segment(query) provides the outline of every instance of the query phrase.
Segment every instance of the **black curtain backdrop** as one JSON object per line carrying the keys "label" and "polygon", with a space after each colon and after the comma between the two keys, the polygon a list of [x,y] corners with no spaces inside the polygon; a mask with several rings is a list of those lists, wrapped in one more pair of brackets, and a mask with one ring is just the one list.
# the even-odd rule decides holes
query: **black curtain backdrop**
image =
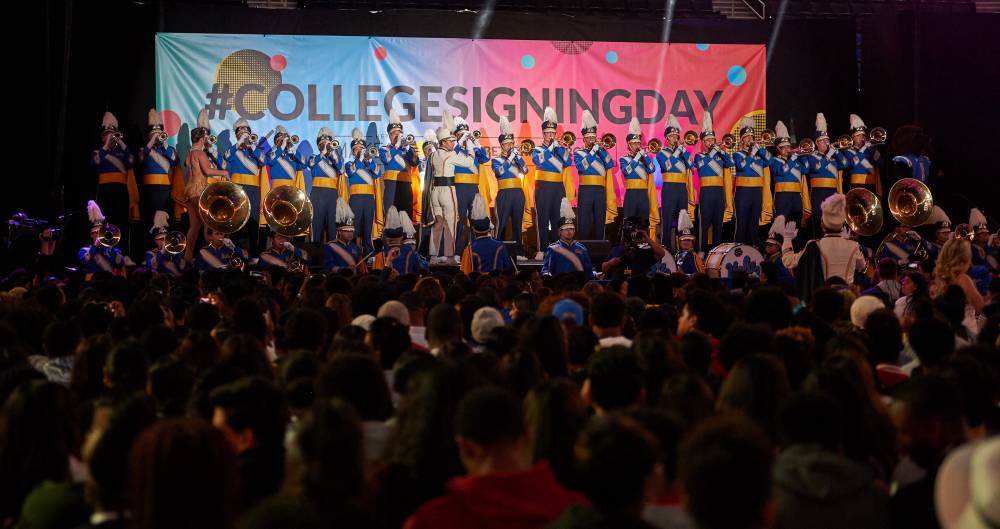
{"label": "black curtain backdrop", "polygon": [[[858,112],[870,127],[882,125],[891,133],[900,124],[917,122],[934,136],[934,158],[946,176],[935,181],[955,203],[965,202],[953,195],[963,194],[985,209],[1000,209],[997,154],[991,130],[998,120],[996,57],[1000,56],[997,39],[986,39],[987,27],[998,27],[1000,16],[887,13],[862,19],[784,20],[775,43],[771,42],[775,21],[735,21],[722,18],[682,18],[672,21],[671,42],[758,43],[768,45],[767,108],[769,124],[782,119],[796,137],[812,137],[815,112],[824,111],[834,133],[847,130],[849,113]],[[154,36],[157,31],[174,32],[358,35],[471,38],[477,14],[446,11],[398,10],[376,13],[322,9],[275,11],[233,6],[149,2],[45,0],[26,7],[24,51],[17,59],[34,84],[25,103],[8,104],[31,125],[26,132],[41,139],[44,153],[28,178],[17,178],[17,184],[29,186],[25,193],[5,193],[0,219],[16,210],[48,218],[81,209],[94,194],[97,179],[86,163],[97,142],[101,116],[106,109],[116,113],[131,148],[137,147],[144,132],[147,110],[155,104]],[[481,38],[631,41],[660,41],[663,28],[660,18],[636,16],[603,16],[599,13],[525,13],[497,11]],[[861,67],[858,71],[857,39],[861,42]]]}

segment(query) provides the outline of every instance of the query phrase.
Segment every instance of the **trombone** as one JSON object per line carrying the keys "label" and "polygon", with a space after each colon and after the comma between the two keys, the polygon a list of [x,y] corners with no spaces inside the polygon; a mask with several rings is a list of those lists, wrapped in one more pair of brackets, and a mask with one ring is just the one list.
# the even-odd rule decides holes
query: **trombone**
{"label": "trombone", "polygon": [[96,241],[102,246],[110,248],[116,246],[119,242],[121,238],[121,234],[120,230],[115,224],[106,223],[101,226],[100,235]]}
{"label": "trombone", "polygon": [[534,141],[530,138],[526,138],[521,140],[519,149],[523,156],[530,156],[535,149],[536,145]]}
{"label": "trombone", "polygon": [[154,140],[156,144],[161,144],[165,143],[168,137],[166,133],[162,131],[158,131],[154,136]]}
{"label": "trombone", "polygon": [[689,130],[684,133],[683,138],[684,144],[688,146],[694,146],[698,141],[698,135],[694,130]]}
{"label": "trombone", "polygon": [[617,143],[616,136],[611,133],[605,133],[601,138],[601,143],[604,149],[609,150],[613,149]]}
{"label": "trombone", "polygon": [[852,142],[851,137],[847,134],[841,134],[837,139],[835,143],[836,148],[842,150],[850,148]]}
{"label": "trombone", "polygon": [[736,144],[736,140],[734,135],[730,133],[726,133],[722,138],[722,145],[725,150],[730,151],[734,149]]}
{"label": "trombone", "polygon": [[776,136],[775,132],[771,129],[766,129],[761,132],[761,138],[760,136],[761,143],[767,146],[773,146]]}
{"label": "trombone", "polygon": [[181,231],[171,231],[166,234],[165,241],[164,250],[171,255],[176,255],[184,252],[186,245],[186,237]]}
{"label": "trombone", "polygon": [[560,143],[567,149],[571,148],[575,144],[577,139],[575,134],[571,131],[565,131],[560,139]]}
{"label": "trombone", "polygon": [[877,145],[885,144],[887,137],[887,132],[885,128],[881,127],[876,127],[871,130],[868,138],[870,143]]}
{"label": "trombone", "polygon": [[300,137],[297,135],[292,135],[288,137],[288,141],[285,143],[284,150],[289,151],[293,149],[300,141]]}
{"label": "trombone", "polygon": [[365,152],[365,158],[370,160],[371,159],[375,159],[378,155],[378,149],[376,146],[372,145],[372,146],[368,147],[366,151]]}
{"label": "trombone", "polygon": [[815,151],[815,143],[813,139],[809,138],[803,138],[798,144],[797,148],[793,149],[793,153],[801,155],[809,155]]}
{"label": "trombone", "polygon": [[662,141],[656,138],[650,139],[644,149],[651,154],[657,154],[663,147]]}

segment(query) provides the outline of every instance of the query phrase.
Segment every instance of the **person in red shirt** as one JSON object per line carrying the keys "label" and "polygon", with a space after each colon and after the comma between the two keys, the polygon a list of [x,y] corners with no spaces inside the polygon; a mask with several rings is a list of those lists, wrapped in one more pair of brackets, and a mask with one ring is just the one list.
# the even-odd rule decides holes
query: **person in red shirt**
{"label": "person in red shirt", "polygon": [[471,391],[460,403],[455,418],[455,433],[460,457],[467,474],[453,479],[448,483],[445,495],[425,503],[406,522],[403,529],[496,528],[515,529],[541,528],[558,517],[568,506],[587,503],[584,496],[563,487],[555,478],[547,463],[531,464],[531,445],[527,437],[520,402],[509,392],[491,386]]}

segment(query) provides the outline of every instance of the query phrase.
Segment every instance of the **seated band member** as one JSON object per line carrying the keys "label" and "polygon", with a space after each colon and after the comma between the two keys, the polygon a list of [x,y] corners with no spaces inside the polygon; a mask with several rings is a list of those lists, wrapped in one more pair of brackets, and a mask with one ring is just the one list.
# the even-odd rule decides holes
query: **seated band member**
{"label": "seated band member", "polygon": [[603,279],[627,279],[634,276],[649,274],[653,268],[666,255],[666,250],[656,238],[650,237],[648,230],[648,217],[626,217],[621,224],[621,243],[611,249],[607,259],[602,265]]}
{"label": "seated band member", "polygon": [[109,246],[101,243],[102,235],[109,225],[105,223],[105,217],[97,203],[91,199],[87,206],[88,216],[91,223],[90,236],[93,244],[81,248],[78,253],[78,258],[85,273],[85,277],[88,281],[95,272],[107,272],[116,276],[125,276],[125,261],[122,253],[115,245]]}
{"label": "seated band member", "polygon": [[390,268],[400,275],[414,273],[427,267],[427,262],[418,254],[413,246],[402,244],[405,233],[403,227],[403,219],[407,217],[408,213],[396,211],[395,206],[391,206],[386,213],[386,224],[382,234],[384,244],[382,252],[376,255],[373,267],[376,271]]}
{"label": "seated band member", "polygon": [[179,277],[186,268],[187,264],[183,258],[182,252],[171,253],[166,250],[166,238],[168,231],[168,214],[164,211],[157,211],[154,215],[153,226],[151,233],[156,246],[145,253],[145,265],[147,269],[162,274]]}
{"label": "seated band member", "polygon": [[782,248],[784,241],[784,237],[773,225],[765,242],[765,260],[774,263],[777,269],[778,277],[768,279],[779,283],[783,283],[794,284],[794,278],[788,270],[782,259]]}
{"label": "seated band member", "polygon": [[506,228],[510,226],[518,261],[525,259],[522,237],[526,199],[525,180],[528,169],[521,153],[515,146],[512,126],[505,116],[500,116],[500,140],[501,154],[492,158],[492,167],[497,180],[498,192],[495,200],[497,220],[497,239],[504,239]]}
{"label": "seated band member", "polygon": [[[796,224],[792,222],[786,223],[780,218],[775,220],[774,232],[783,234],[782,251],[782,260],[786,267],[794,270],[797,281],[800,285],[807,283],[813,287],[823,284],[825,280],[835,276],[842,278],[849,286],[854,283],[855,273],[865,269],[865,258],[859,243],[845,237],[842,232],[846,218],[846,196],[838,193],[829,197],[821,204],[825,236],[821,239],[809,241],[803,250],[797,253],[792,249],[792,241],[797,233]],[[811,297],[812,290],[800,292],[805,300]]]}
{"label": "seated band member", "polygon": [[586,239],[591,239],[591,226],[594,230],[592,239],[604,241],[606,224],[612,223],[617,215],[617,203],[612,170],[614,166],[614,160],[607,151],[597,140],[597,122],[589,110],[584,110],[582,118],[582,133],[584,148],[574,150],[574,161],[579,177],[578,203],[580,236]]}
{"label": "seated band member", "polygon": [[951,220],[941,207],[935,205],[930,216],[924,224],[931,226],[933,231],[933,240],[927,240],[926,245],[928,253],[928,258],[936,261],[942,247],[952,237]]}
{"label": "seated band member", "polygon": [[678,271],[691,275],[704,272],[705,268],[704,261],[694,247],[696,238],[693,232],[693,223],[688,214],[687,210],[681,210],[678,214],[678,240],[679,251],[675,257],[677,267]]}
{"label": "seated band member", "polygon": [[576,230],[575,223],[575,215],[567,199],[563,198],[560,205],[559,235],[560,239],[546,248],[541,271],[541,275],[556,275],[564,273],[582,272],[591,278],[596,278],[596,274],[592,265],[587,248],[575,239]]}
{"label": "seated band member", "polygon": [[297,261],[302,266],[307,265],[309,257],[307,253],[301,249],[294,246],[289,237],[278,233],[272,230],[270,234],[272,242],[271,246],[260,254],[257,264],[258,269],[265,270],[273,266],[287,268]]}
{"label": "seated band member", "polygon": [[969,223],[974,234],[972,242],[972,266],[978,266],[985,267],[993,271],[996,267],[996,263],[990,261],[991,253],[991,249],[989,245],[990,234],[986,217],[978,208],[973,208],[970,212],[970,219]]}
{"label": "seated band member", "polygon": [[200,250],[196,259],[196,265],[198,270],[202,270],[225,268],[231,265],[234,258],[242,259],[245,265],[248,259],[248,255],[245,250],[236,246],[227,236],[227,235],[207,227],[206,231],[208,240],[208,244]]}
{"label": "seated band member", "polygon": [[660,214],[657,205],[656,191],[654,178],[655,166],[654,161],[648,158],[644,149],[641,144],[642,135],[640,125],[637,118],[633,118],[626,136],[627,154],[619,159],[619,165],[625,185],[625,193],[623,201],[623,215],[627,217],[641,217],[649,219],[650,230],[655,232],[660,221]]}
{"label": "seated band member", "polygon": [[470,215],[470,221],[474,239],[470,245],[463,251],[461,263],[461,272],[468,273],[475,271],[489,273],[495,270],[503,272],[513,269],[512,261],[503,243],[492,237],[490,233],[493,227],[482,196],[478,194],[474,198]]}
{"label": "seated band member", "polygon": [[924,243],[922,237],[910,227],[903,225],[897,225],[893,231],[886,236],[879,248],[874,258],[876,263],[884,259],[889,259],[897,263],[898,266],[902,268],[919,257],[920,249],[924,247]]}
{"label": "seated band member", "polygon": [[355,241],[354,217],[353,212],[342,197],[338,199],[336,223],[336,239],[325,244],[324,248],[323,265],[326,272],[338,272],[346,270],[362,274],[367,273],[367,267],[362,250]]}

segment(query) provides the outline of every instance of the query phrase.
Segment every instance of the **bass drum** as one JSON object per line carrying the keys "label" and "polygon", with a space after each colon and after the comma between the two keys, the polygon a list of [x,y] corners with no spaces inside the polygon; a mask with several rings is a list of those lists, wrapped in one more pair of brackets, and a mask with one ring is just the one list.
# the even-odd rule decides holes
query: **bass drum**
{"label": "bass drum", "polygon": [[669,275],[678,271],[675,259],[669,250],[665,250],[666,252],[663,258],[654,266],[652,271],[655,273],[660,273]]}
{"label": "bass drum", "polygon": [[710,277],[718,277],[724,279],[730,279],[735,272],[742,271],[749,275],[760,275],[760,264],[764,259],[761,253],[755,248],[748,245],[736,243],[725,243],[719,245],[709,252],[705,263],[706,271]]}

